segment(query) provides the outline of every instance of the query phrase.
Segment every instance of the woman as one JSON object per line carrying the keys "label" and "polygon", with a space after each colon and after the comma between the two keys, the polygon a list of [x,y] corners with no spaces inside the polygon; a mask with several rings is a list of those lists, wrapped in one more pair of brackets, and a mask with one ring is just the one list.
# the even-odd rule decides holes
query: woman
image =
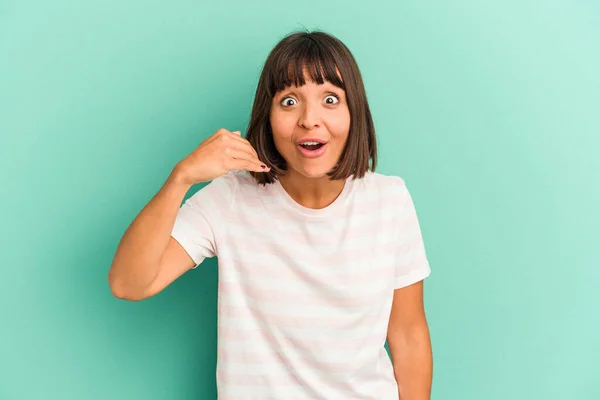
{"label": "woman", "polygon": [[[374,128],[360,72],[350,51],[337,38],[322,32],[288,34],[269,54],[259,80],[247,136],[221,128],[175,166],[166,183],[135,219],[121,240],[109,273],[110,288],[116,297],[137,301],[156,294],[185,272],[198,266],[205,258],[219,256],[217,384],[219,399],[387,399],[429,399],[432,366],[429,334],[422,301],[422,280],[431,273],[412,199],[402,178],[375,173],[376,145]],[[212,181],[181,205],[183,198],[193,184]],[[383,346],[387,340],[394,364]]]}

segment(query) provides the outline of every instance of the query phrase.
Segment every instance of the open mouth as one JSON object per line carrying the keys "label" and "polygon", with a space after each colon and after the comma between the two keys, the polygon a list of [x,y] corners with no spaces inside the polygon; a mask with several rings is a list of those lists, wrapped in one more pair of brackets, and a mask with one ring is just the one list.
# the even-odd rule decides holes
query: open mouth
{"label": "open mouth", "polygon": [[320,149],[324,144],[325,143],[313,142],[304,142],[306,143],[301,143],[300,146],[310,151],[312,151]]}
{"label": "open mouth", "polygon": [[305,157],[310,158],[315,158],[323,155],[328,145],[329,144],[325,143],[313,140],[306,140],[297,144],[300,151]]}

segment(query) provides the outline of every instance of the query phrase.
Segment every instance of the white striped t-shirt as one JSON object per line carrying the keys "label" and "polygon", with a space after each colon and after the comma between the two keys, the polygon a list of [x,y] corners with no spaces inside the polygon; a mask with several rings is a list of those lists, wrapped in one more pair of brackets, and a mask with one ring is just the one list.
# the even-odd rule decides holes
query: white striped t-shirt
{"label": "white striped t-shirt", "polygon": [[390,359],[384,347],[394,290],[422,280],[431,273],[414,205],[403,178],[370,172],[360,179],[348,178],[341,193],[332,204],[322,209],[309,209],[295,202],[279,183],[258,186],[247,171],[232,171],[214,180],[186,200],[178,212],[172,234],[198,265],[207,257],[218,257],[218,340],[216,376],[219,400],[274,399],[282,400],[303,399],[345,400],[352,399],[398,400],[398,388]]}

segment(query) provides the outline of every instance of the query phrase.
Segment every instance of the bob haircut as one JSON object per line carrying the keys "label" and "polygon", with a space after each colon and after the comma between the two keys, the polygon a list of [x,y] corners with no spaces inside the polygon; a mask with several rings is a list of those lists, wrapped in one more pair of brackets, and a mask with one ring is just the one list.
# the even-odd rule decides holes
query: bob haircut
{"label": "bob haircut", "polygon": [[361,74],[354,58],[349,50],[341,41],[330,34],[319,31],[311,32],[294,32],[286,36],[273,48],[268,56],[260,76],[256,91],[246,138],[256,150],[259,159],[271,167],[270,171],[264,173],[250,172],[258,184],[264,185],[274,183],[280,175],[285,175],[287,171],[287,164],[275,147],[270,122],[270,111],[274,95],[279,92],[293,85],[297,87],[305,85],[304,68],[314,83],[321,84],[327,81],[345,91],[350,114],[350,126],[347,142],[336,165],[327,175],[333,180],[345,179],[351,176],[362,178],[368,170],[375,171],[377,159],[375,130]]}

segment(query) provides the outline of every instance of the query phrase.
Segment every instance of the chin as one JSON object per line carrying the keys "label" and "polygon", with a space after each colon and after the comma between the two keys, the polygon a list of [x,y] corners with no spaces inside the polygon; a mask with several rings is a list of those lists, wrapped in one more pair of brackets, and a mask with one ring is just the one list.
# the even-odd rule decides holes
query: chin
{"label": "chin", "polygon": [[295,171],[305,177],[315,179],[327,177],[327,173],[331,171],[332,170],[334,166],[333,166],[326,168],[316,166],[312,168],[297,168],[299,169],[294,168]]}

